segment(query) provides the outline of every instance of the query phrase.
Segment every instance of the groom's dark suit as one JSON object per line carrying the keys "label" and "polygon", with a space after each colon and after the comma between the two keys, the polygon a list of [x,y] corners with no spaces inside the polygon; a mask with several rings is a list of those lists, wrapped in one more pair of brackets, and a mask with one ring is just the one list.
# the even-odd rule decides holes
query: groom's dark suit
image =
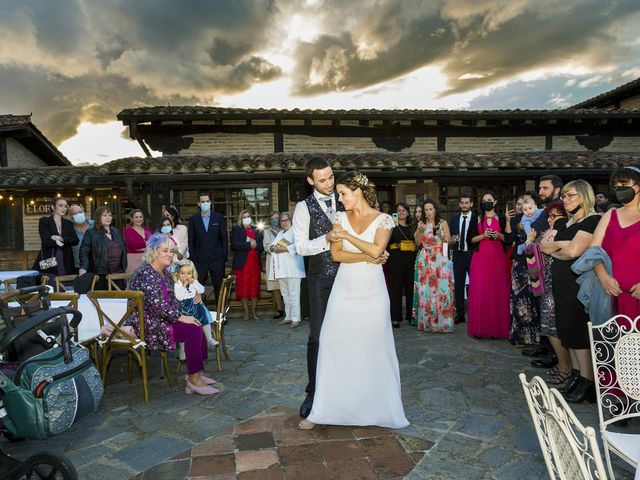
{"label": "groom's dark suit", "polygon": [[[310,310],[310,331],[307,350],[307,363],[309,382],[306,389],[307,397],[300,408],[300,415],[305,418],[309,415],[313,404],[313,397],[315,390],[316,373],[320,334],[328,300],[338,268],[338,264],[332,261],[330,249],[323,252],[307,256],[308,260],[307,278]],[[309,214],[308,239],[313,240],[323,236],[332,230],[332,224],[315,195],[313,194],[303,201]],[[338,201],[338,195],[334,193],[334,203],[338,211],[345,210]],[[294,227],[296,222],[296,217],[294,213]]]}

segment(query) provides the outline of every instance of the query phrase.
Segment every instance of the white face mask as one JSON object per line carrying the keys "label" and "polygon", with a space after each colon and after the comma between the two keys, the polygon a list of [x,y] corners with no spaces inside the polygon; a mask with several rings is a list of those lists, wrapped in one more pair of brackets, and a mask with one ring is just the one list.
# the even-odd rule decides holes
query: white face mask
{"label": "white face mask", "polygon": [[245,217],[247,218],[243,218],[242,221],[243,225],[248,227],[249,226],[250,226],[252,222],[252,218],[250,217]]}
{"label": "white face mask", "polygon": [[200,205],[200,207],[203,212],[207,212],[210,211],[211,207],[211,202],[202,202]]}

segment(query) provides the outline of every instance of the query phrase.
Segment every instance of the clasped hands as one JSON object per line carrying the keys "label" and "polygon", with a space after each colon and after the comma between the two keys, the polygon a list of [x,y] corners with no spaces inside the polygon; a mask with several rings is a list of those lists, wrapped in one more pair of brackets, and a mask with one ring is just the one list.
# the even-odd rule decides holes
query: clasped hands
{"label": "clasped hands", "polygon": [[[347,238],[349,234],[343,227],[337,224],[333,224],[333,230],[325,235],[326,240],[331,243],[341,241]],[[373,264],[385,264],[389,256],[389,252],[384,251],[380,256],[376,258],[368,256],[367,262]]]}

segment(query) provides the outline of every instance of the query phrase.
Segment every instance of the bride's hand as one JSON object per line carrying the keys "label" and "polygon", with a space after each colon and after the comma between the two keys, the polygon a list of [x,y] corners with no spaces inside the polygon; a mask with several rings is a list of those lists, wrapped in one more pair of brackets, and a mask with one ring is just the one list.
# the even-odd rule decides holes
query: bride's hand
{"label": "bride's hand", "polygon": [[338,225],[334,225],[332,232],[336,236],[341,239],[345,239],[347,236],[347,232],[343,228]]}

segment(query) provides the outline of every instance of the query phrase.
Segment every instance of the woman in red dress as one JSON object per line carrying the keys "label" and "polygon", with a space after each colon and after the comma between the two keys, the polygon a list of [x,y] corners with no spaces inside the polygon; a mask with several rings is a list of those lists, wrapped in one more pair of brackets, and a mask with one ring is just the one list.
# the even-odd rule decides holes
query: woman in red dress
{"label": "woman in red dress", "polygon": [[613,208],[605,213],[597,226],[591,246],[601,246],[607,253],[612,261],[612,275],[608,274],[602,264],[598,264],[594,269],[606,293],[617,298],[617,313],[626,315],[632,319],[640,316],[640,167],[626,167],[613,171],[610,184],[615,191],[617,201],[624,206],[617,208]]}
{"label": "woman in red dress", "polygon": [[257,310],[257,302],[260,296],[261,274],[261,254],[264,248],[262,232],[252,225],[252,219],[250,211],[244,209],[239,216],[238,225],[234,226],[231,233],[231,249],[233,253],[232,267],[236,277],[236,299],[241,300],[244,312],[244,320],[249,320],[249,299],[251,302],[251,317],[258,321]]}

